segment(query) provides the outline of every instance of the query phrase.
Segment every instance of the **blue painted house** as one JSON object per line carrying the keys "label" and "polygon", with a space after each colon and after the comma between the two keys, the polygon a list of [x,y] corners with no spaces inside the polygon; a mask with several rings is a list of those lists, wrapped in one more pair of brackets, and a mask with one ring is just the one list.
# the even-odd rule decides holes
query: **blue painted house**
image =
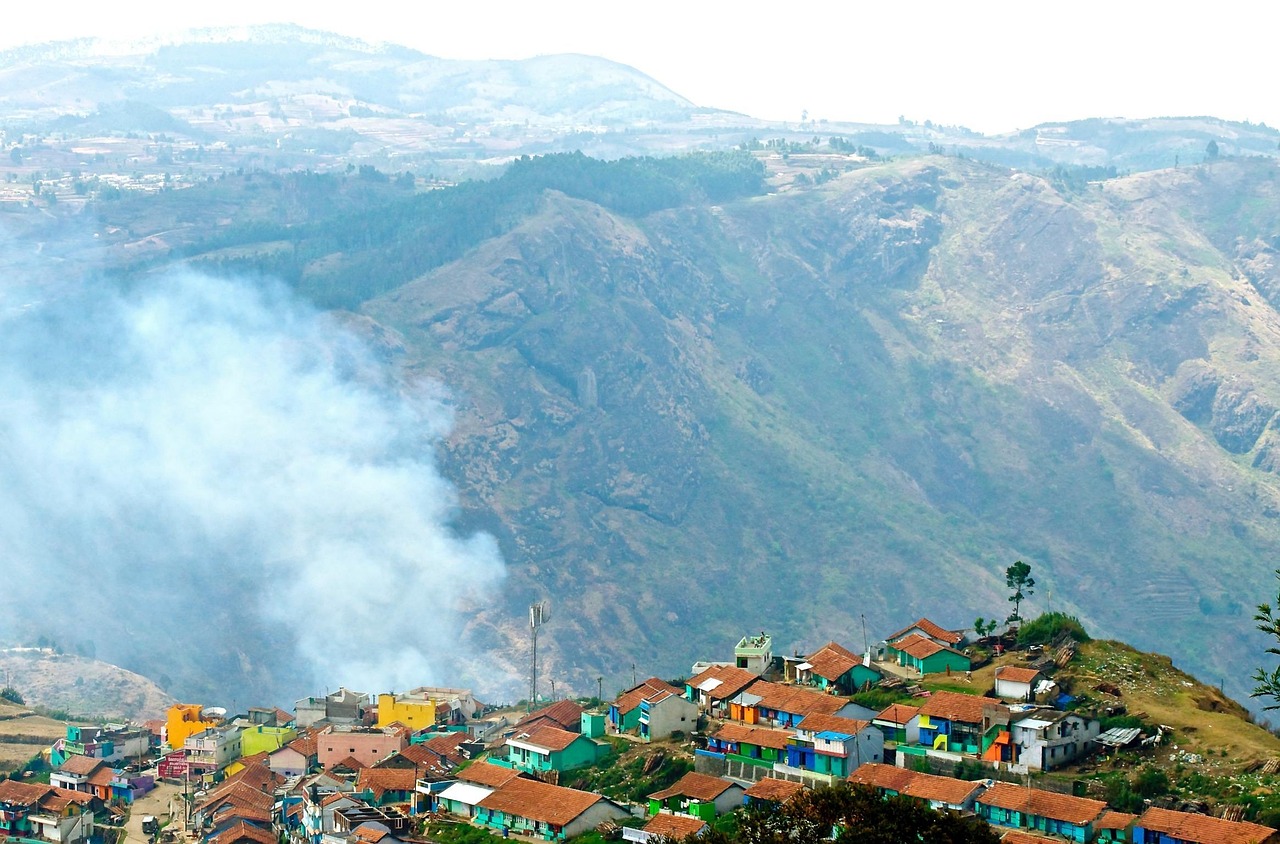
{"label": "blue painted house", "polygon": [[1035,789],[1000,781],[989,788],[976,799],[976,814],[994,826],[1027,830],[1060,837],[1082,843],[1094,841],[1097,823],[1108,810],[1106,802]]}
{"label": "blue painted house", "polygon": [[1272,844],[1280,839],[1280,832],[1272,828],[1251,823],[1232,821],[1202,815],[1152,807],[1146,810],[1135,822],[1132,832],[1132,841],[1136,844],[1194,844],[1228,842],[1235,844]]}
{"label": "blue painted house", "polygon": [[884,734],[869,721],[855,720],[834,716],[815,714],[806,717],[796,729],[796,734],[787,747],[787,765],[825,777],[844,779],[865,763],[881,762],[883,758]]}

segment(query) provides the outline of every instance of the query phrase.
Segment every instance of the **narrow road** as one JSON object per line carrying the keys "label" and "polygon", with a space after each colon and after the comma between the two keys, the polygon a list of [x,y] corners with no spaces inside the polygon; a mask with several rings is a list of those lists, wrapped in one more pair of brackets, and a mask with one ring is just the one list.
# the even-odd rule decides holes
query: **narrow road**
{"label": "narrow road", "polygon": [[170,823],[172,811],[172,828],[176,830],[181,829],[183,818],[183,808],[182,787],[165,783],[158,783],[155,789],[137,800],[131,807],[129,817],[124,827],[125,833],[124,840],[138,844],[145,844],[150,838],[142,832],[142,818],[149,815],[155,816],[163,828]]}

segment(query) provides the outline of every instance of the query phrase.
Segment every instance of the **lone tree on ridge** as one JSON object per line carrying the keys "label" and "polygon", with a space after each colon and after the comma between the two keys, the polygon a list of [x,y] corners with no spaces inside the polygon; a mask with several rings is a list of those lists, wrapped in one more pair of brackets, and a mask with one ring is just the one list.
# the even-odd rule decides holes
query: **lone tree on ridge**
{"label": "lone tree on ridge", "polygon": [[1006,620],[1007,624],[1021,621],[1020,608],[1022,601],[1034,594],[1035,581],[1031,576],[1031,568],[1029,564],[1019,560],[1006,569],[1006,585],[1013,591],[1008,600],[1013,603],[1013,610]]}

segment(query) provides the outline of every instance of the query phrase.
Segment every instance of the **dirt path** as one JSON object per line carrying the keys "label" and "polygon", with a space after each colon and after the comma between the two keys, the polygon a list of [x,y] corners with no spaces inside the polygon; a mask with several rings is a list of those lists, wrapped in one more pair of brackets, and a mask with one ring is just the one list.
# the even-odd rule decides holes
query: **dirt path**
{"label": "dirt path", "polygon": [[125,835],[124,839],[135,844],[145,844],[150,838],[142,832],[142,818],[149,815],[154,815],[163,827],[171,821],[170,812],[173,812],[172,827],[176,830],[182,828],[183,814],[182,787],[159,782],[156,788],[136,801],[131,808],[129,818],[125,825]]}

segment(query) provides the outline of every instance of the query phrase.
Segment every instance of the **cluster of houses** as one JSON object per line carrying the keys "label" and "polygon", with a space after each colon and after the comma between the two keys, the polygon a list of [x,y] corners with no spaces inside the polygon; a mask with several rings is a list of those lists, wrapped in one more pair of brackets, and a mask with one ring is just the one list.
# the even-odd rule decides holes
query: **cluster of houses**
{"label": "cluster of houses", "polygon": [[[859,655],[833,642],[809,654],[775,658],[768,634],[742,637],[730,661],[697,663],[689,679],[675,684],[651,677],[624,691],[609,705],[590,709],[567,699],[519,716],[492,712],[465,689],[430,687],[374,696],[346,689],[297,701],[293,712],[259,707],[231,716],[222,709],[183,704],[172,707],[164,720],[139,727],[73,727],[48,753],[53,770],[48,786],[12,780],[0,783],[0,834],[70,844],[96,840],[95,818],[107,818],[163,780],[183,788],[185,817],[173,819],[190,837],[212,844],[395,844],[415,840],[425,814],[446,815],[501,834],[558,842],[611,822],[627,841],[689,837],[743,805],[787,802],[808,789],[847,781],[925,802],[933,808],[977,815],[1005,832],[1005,842],[1057,841],[1198,844],[1280,842],[1271,828],[1152,807],[1138,817],[1110,810],[1100,801],[990,779],[970,781],[920,772],[968,761],[1004,775],[1051,770],[1096,749],[1098,720],[1034,701],[1049,689],[1039,667],[1000,669],[992,696],[942,691],[872,711],[849,697],[886,679],[970,671],[963,634],[922,619]],[[602,761],[620,738],[637,744],[675,738],[693,742],[695,769],[638,807],[562,784],[565,774]],[[154,774],[139,771],[142,758],[158,760]]]}

